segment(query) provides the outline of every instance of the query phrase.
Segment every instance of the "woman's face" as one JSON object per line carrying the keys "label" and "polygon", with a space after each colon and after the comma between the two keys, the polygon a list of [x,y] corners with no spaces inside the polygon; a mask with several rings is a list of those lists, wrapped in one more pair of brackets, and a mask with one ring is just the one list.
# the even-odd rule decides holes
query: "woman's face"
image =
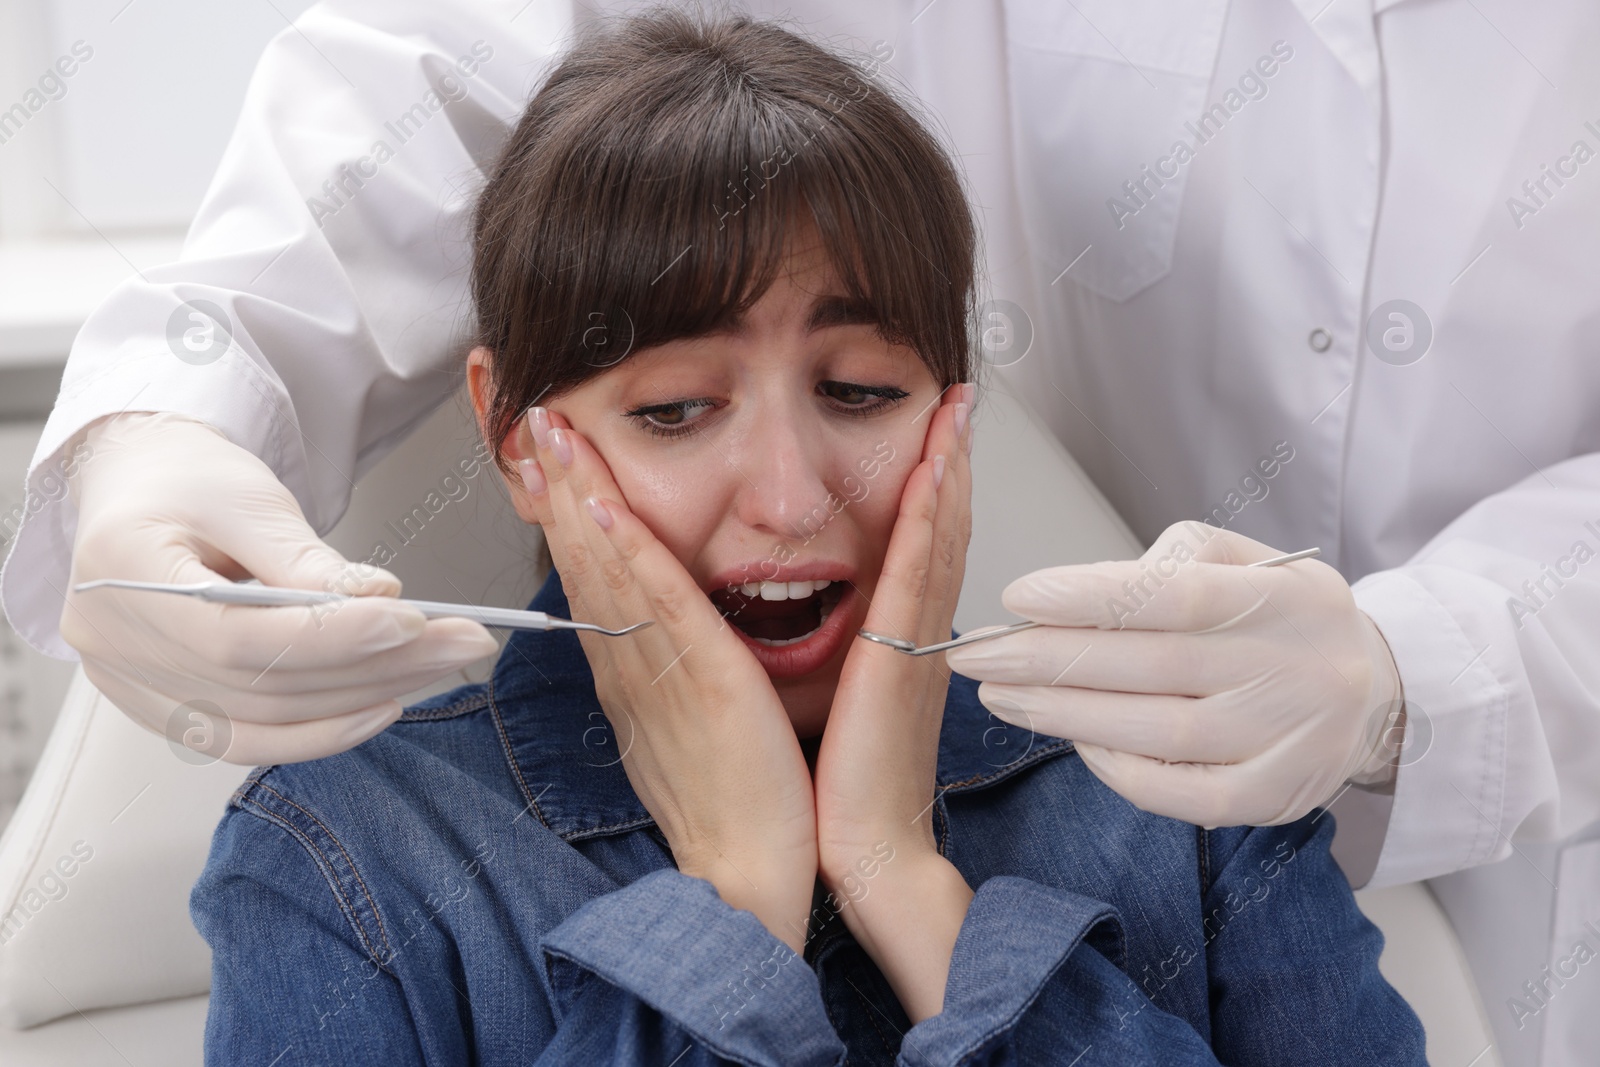
{"label": "woman's face", "polygon": [[824,252],[813,242],[795,250],[771,287],[731,330],[646,349],[547,404],[589,440],[607,463],[630,508],[685,567],[766,669],[801,738],[821,733],[845,658],[876,588],[905,481],[921,457],[924,438],[941,389],[913,350],[890,344],[847,301]]}

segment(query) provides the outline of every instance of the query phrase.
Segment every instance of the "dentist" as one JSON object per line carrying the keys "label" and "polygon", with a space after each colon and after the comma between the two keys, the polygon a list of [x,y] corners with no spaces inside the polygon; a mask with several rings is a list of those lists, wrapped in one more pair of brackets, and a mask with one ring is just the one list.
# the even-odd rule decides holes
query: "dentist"
{"label": "dentist", "polygon": [[[1596,1040],[1600,979],[1583,972],[1557,986],[1542,978],[1600,911],[1600,362],[1600,74],[1600,8],[1572,0],[1523,9],[1466,0],[1113,0],[830,4],[799,4],[808,29],[869,41],[869,77],[903,79],[939,118],[958,150],[983,216],[994,301],[982,308],[985,356],[1048,422],[1150,549],[1140,560],[1044,570],[1013,583],[1005,606],[1050,625],[949,655],[1000,717],[1077,740],[1084,762],[1137,805],[1206,825],[1291,821],[1352,787],[1391,804],[1372,885],[1431,878],[1472,957],[1507,1063],[1577,1064]],[[476,180],[566,33],[589,9],[551,2],[326,2],[266,49],[234,136],[177,263],[121,285],[80,332],[29,478],[34,498],[71,463],[74,498],[24,516],[0,585],[12,624],[38,649],[82,659],[90,678],[129,715],[159,730],[175,703],[202,697],[230,709],[236,762],[301,761],[356,745],[395,719],[401,695],[493,651],[475,623],[424,619],[385,600],[399,585],[386,571],[348,563],[319,540],[345,510],[354,479],[450,395],[462,363],[465,229]],[[71,595],[71,583],[108,576],[179,582],[249,575],[277,584],[364,594],[325,622],[316,642],[294,640],[306,620],[175,599]],[[1240,565],[1315,544],[1322,559],[1257,570]]]}

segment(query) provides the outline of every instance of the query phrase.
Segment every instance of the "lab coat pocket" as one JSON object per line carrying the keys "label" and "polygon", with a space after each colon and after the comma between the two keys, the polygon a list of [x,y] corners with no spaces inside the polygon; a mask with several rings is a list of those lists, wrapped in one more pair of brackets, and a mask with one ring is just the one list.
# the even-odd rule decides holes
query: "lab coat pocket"
{"label": "lab coat pocket", "polygon": [[1028,0],[1005,0],[1006,31],[1019,197],[1035,254],[1051,277],[1064,277],[1109,300],[1126,301],[1170,270],[1180,208],[1196,139],[1184,127],[1202,112],[1220,41],[1228,0],[1079,0],[1074,4]]}

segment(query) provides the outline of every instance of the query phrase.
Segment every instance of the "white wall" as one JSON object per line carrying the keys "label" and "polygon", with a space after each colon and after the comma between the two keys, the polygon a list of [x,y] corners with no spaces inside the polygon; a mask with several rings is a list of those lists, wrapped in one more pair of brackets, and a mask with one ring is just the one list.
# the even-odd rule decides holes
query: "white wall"
{"label": "white wall", "polygon": [[[195,209],[225,145],[255,61],[267,40],[309,5],[308,0],[6,0],[0,7],[0,111],[45,100],[19,124],[0,147],[0,240],[55,235],[115,237],[118,232],[183,229]],[[57,84],[49,72],[63,56],[74,73]]]}

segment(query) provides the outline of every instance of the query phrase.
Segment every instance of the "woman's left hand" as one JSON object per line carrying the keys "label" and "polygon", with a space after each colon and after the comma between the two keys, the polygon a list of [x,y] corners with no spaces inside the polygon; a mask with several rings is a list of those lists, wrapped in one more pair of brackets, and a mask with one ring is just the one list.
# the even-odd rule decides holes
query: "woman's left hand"
{"label": "woman's left hand", "polygon": [[[847,657],[818,753],[814,779],[820,874],[850,930],[884,972],[913,1022],[939,1013],[952,948],[972,894],[959,873],[938,852],[932,824],[939,739],[950,679],[943,653],[914,658],[872,641],[857,640]],[[950,386],[932,417],[921,461],[907,480],[885,562],[864,624],[867,630],[924,645],[949,639],[971,530],[969,459],[973,386]]]}

